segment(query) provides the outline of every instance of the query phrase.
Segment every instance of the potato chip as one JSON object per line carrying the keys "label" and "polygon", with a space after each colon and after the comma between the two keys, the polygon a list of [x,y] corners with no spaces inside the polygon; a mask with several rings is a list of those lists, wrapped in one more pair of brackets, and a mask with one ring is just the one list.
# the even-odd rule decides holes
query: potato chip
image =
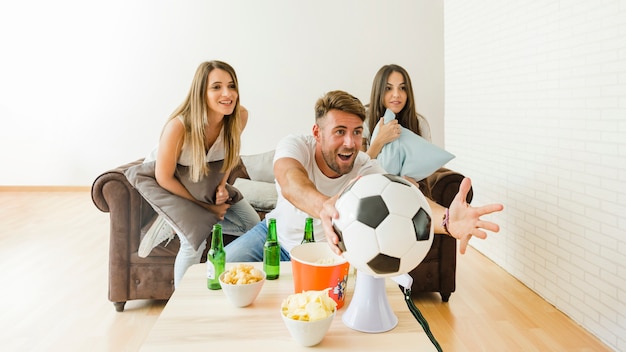
{"label": "potato chip", "polygon": [[263,279],[263,274],[260,270],[253,267],[252,265],[240,263],[226,271],[223,277],[223,282],[227,284],[239,285],[244,284],[248,284],[252,283],[257,282]]}
{"label": "potato chip", "polygon": [[281,304],[281,310],[283,315],[294,320],[311,321],[321,320],[331,315],[335,311],[337,303],[329,297],[328,292],[329,289],[318,291],[306,291],[288,296]]}

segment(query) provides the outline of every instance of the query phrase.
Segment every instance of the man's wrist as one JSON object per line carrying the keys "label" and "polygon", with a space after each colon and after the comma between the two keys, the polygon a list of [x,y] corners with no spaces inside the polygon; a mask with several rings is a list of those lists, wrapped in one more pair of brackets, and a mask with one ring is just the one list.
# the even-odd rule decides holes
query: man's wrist
{"label": "man's wrist", "polygon": [[446,234],[452,236],[448,228],[449,224],[449,217],[450,219],[449,212],[449,208],[446,208],[444,214],[442,222],[442,224],[441,224]]}

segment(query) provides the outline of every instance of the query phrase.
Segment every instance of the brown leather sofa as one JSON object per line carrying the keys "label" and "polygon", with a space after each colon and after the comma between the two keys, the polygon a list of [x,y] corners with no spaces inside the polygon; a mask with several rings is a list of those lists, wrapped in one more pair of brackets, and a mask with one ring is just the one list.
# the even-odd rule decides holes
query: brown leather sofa
{"label": "brown leather sofa", "polygon": [[[431,248],[421,263],[409,273],[413,279],[411,293],[424,292],[439,292],[443,301],[448,302],[451,293],[455,291],[457,240],[445,234],[435,234]],[[420,188],[425,195],[444,207],[449,207],[457,193],[464,176],[457,172],[445,168],[441,168],[420,183]],[[466,200],[469,204],[473,198],[473,189],[469,190]],[[433,221],[441,221],[444,219],[433,219]]]}
{"label": "brown leather sofa", "polygon": [[[109,271],[108,299],[113,302],[116,310],[120,312],[124,310],[125,303],[130,300],[143,299],[169,299],[174,290],[174,276],[173,271],[174,261],[179,248],[179,242],[176,237],[168,245],[161,244],[154,248],[148,257],[142,258],[137,255],[141,239],[156,217],[154,210],[127,181],[124,171],[131,166],[142,162],[141,159],[105,172],[96,178],[91,189],[92,199],[97,208],[110,214]],[[421,264],[410,273],[413,278],[412,292],[440,292],[443,301],[448,301],[451,293],[455,291],[456,253],[456,240],[444,235],[436,235],[431,249]],[[421,183],[423,192],[442,205],[448,206],[456,194],[463,176],[455,172],[442,168]],[[228,182],[233,184],[236,178],[250,178],[244,165],[241,163],[230,175]],[[225,245],[236,237],[224,233]],[[472,191],[468,195],[468,202],[472,200]],[[261,218],[265,216],[265,212],[259,211]],[[203,261],[207,260],[204,254]]]}

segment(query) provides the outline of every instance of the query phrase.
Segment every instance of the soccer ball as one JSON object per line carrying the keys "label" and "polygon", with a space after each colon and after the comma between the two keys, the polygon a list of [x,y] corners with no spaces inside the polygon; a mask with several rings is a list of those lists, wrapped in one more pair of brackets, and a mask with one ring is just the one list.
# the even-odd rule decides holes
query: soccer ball
{"label": "soccer ball", "polygon": [[425,197],[417,187],[401,177],[389,174],[373,174],[359,178],[344,190],[338,199],[335,206],[339,214],[339,218],[333,220],[333,227],[339,238],[339,246],[344,252],[344,256],[356,269],[375,277],[388,277],[408,273],[422,261],[432,246],[434,228],[431,217],[431,209]]}

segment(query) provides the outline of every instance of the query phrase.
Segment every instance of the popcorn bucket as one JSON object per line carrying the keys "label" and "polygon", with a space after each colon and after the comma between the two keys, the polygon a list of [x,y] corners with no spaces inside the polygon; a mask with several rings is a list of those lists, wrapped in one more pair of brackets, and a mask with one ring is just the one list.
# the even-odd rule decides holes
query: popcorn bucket
{"label": "popcorn bucket", "polygon": [[327,242],[316,242],[314,243],[305,243],[294,247],[290,253],[291,258],[294,286],[295,293],[300,293],[304,291],[329,289],[328,294],[337,304],[337,309],[341,308],[344,303],[350,265],[345,259],[333,253]]}

